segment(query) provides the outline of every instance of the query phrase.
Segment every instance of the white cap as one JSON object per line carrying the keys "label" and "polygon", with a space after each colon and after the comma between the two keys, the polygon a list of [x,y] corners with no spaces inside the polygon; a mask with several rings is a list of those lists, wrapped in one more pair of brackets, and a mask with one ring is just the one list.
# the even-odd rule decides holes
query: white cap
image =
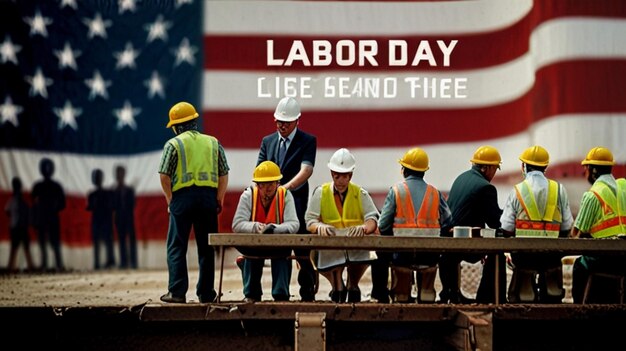
{"label": "white cap", "polygon": [[345,148],[341,148],[335,152],[332,156],[328,165],[329,169],[335,172],[342,173],[346,173],[353,172],[356,166],[356,162],[355,157],[351,154],[349,150]]}
{"label": "white cap", "polygon": [[285,97],[280,100],[277,106],[274,115],[277,121],[290,122],[297,120],[301,115],[299,103],[295,99],[291,97]]}

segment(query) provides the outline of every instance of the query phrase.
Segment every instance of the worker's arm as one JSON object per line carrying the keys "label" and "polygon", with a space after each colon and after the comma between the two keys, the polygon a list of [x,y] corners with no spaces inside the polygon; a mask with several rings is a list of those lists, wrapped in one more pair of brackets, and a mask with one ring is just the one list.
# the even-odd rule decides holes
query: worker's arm
{"label": "worker's arm", "polygon": [[228,182],[228,174],[223,175],[218,178],[218,183],[217,196],[218,206],[217,213],[219,214],[221,211],[223,207],[223,203],[227,188]]}
{"label": "worker's arm", "polygon": [[293,190],[297,189],[306,182],[310,178],[313,173],[313,166],[302,162],[300,171],[293,177],[290,181],[283,185],[287,190]]}
{"label": "worker's arm", "polygon": [[170,176],[166,174],[160,173],[160,181],[163,192],[165,196],[168,207],[168,213],[169,211],[169,206],[172,196],[171,180]]}

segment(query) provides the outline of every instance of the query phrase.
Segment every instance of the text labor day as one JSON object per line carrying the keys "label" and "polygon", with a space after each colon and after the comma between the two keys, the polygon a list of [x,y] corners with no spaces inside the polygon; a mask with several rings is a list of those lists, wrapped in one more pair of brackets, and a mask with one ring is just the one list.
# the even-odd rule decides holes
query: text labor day
{"label": "text labor day", "polygon": [[[291,76],[259,77],[257,81],[257,96],[263,98],[278,98],[284,96],[307,98],[313,98],[315,94],[322,94],[326,98],[395,98],[403,88],[406,95],[412,98],[437,98],[446,99],[467,97],[467,77],[445,77],[440,74],[424,77],[404,75],[400,78],[386,75],[382,78],[380,74],[352,75],[342,76]],[[327,67],[333,65],[341,67],[380,67],[379,60],[386,60],[386,66],[417,68],[421,65],[449,67],[453,51],[459,40],[442,41],[438,39],[434,44],[427,40],[421,40],[415,49],[409,49],[409,43],[404,40],[387,40],[387,57],[379,57],[379,43],[375,40],[340,40],[333,44],[326,40],[314,40],[307,46],[302,40],[293,40],[287,57],[279,57],[274,51],[274,40],[266,40],[267,67],[287,67],[291,66],[314,67]],[[443,62],[438,62],[433,50],[438,50]]]}

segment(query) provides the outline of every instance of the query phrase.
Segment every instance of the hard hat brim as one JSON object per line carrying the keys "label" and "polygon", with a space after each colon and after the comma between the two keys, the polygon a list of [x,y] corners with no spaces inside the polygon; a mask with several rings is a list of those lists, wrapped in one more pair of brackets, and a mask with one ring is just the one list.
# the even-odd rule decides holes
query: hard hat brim
{"label": "hard hat brim", "polygon": [[527,160],[523,158],[519,158],[519,160],[526,164],[541,167],[547,167],[549,164],[549,162],[539,162]]}
{"label": "hard hat brim", "polygon": [[486,161],[472,158],[470,161],[471,162],[476,164],[485,165],[501,165],[502,162],[500,161]]}
{"label": "hard hat brim", "polygon": [[190,116],[183,118],[174,120],[170,120],[166,127],[167,128],[169,128],[174,125],[186,122],[193,119],[198,118],[199,114],[196,112],[196,113]]}
{"label": "hard hat brim", "polygon": [[356,167],[356,166],[351,167],[347,168],[343,168],[334,166],[329,163],[327,165],[330,170],[339,173],[353,173],[353,172]]}
{"label": "hard hat brim", "polygon": [[589,160],[583,160],[581,163],[581,165],[587,165],[592,164],[590,165],[609,166],[614,166],[616,162],[612,161],[607,161]]}
{"label": "hard hat brim", "polygon": [[282,122],[292,122],[297,120],[301,115],[301,113],[294,117],[289,117],[280,115],[275,113],[274,116],[275,119]]}
{"label": "hard hat brim", "polygon": [[428,170],[430,168],[428,167],[424,168],[420,168],[414,167],[411,165],[407,163],[402,161],[403,160],[398,160],[399,163],[404,167],[411,170],[420,172],[424,172]]}
{"label": "hard hat brim", "polygon": [[283,178],[282,173],[281,175],[272,177],[263,177],[253,178],[251,181],[260,183],[267,182],[277,181]]}

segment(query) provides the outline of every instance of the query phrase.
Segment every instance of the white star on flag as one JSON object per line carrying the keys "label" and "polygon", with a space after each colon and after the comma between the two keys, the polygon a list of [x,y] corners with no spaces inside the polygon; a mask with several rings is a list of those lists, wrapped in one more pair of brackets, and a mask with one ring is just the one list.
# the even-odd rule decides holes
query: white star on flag
{"label": "white star on flag", "polygon": [[119,13],[121,14],[127,11],[134,12],[136,11],[136,5],[135,0],[118,0]]}
{"label": "white star on flag", "polygon": [[21,106],[13,104],[11,97],[7,96],[4,102],[0,107],[0,116],[1,120],[0,124],[9,123],[12,123],[16,128],[19,124],[17,117],[23,110]]}
{"label": "white star on flag", "polygon": [[88,18],[83,19],[83,23],[89,28],[88,36],[90,40],[96,36],[99,36],[103,38],[107,38],[106,28],[112,26],[112,20],[103,20],[100,13],[96,13],[95,17],[92,19],[86,19]]}
{"label": "white star on flag", "polygon": [[172,25],[170,21],[164,21],[162,15],[159,15],[155,22],[145,25],[144,27],[148,32],[148,42],[151,42],[157,39],[161,39],[166,42],[168,38],[167,31]]}
{"label": "white star on flag", "polygon": [[199,50],[194,46],[190,46],[189,39],[185,37],[182,40],[179,46],[175,51],[176,60],[175,62],[175,66],[179,66],[182,62],[186,62],[191,65],[195,65],[195,59],[194,54]]}
{"label": "white star on flag", "polygon": [[116,68],[121,69],[125,67],[134,68],[136,67],[135,60],[139,56],[139,51],[134,49],[132,43],[128,42],[127,41],[124,51],[120,52],[116,52],[112,55],[117,59]]}
{"label": "white star on flag", "polygon": [[6,36],[4,42],[0,46],[0,55],[3,63],[11,62],[17,65],[18,64],[17,57],[17,53],[21,50],[21,46],[14,44],[9,36]]}
{"label": "white star on flag", "polygon": [[63,7],[68,6],[74,9],[77,9],[77,5],[76,0],[61,0],[60,8],[65,8]]}
{"label": "white star on flag", "polygon": [[47,38],[48,34],[46,26],[53,23],[52,19],[47,17],[43,17],[40,11],[38,9],[34,17],[27,17],[23,20],[31,27],[30,31],[30,35],[33,36],[37,34],[41,35]]}
{"label": "white star on flag", "polygon": [[126,125],[130,127],[131,129],[136,130],[137,126],[136,127],[135,116],[142,112],[140,108],[133,108],[131,104],[128,100],[125,100],[124,105],[121,109],[115,109],[113,113],[118,118],[117,127],[118,130],[122,129]]}
{"label": "white star on flag", "polygon": [[53,80],[43,75],[42,68],[38,67],[34,76],[27,76],[26,80],[31,86],[29,91],[29,95],[32,96],[40,95],[45,98],[49,98],[48,97],[47,87],[53,84]]}
{"label": "white star on flag", "polygon": [[81,51],[77,50],[72,50],[69,42],[66,42],[63,50],[55,50],[55,54],[59,60],[59,68],[69,67],[77,71],[77,65],[75,59],[81,55]]}
{"label": "white star on flag", "polygon": [[165,94],[164,90],[163,81],[164,79],[159,75],[157,71],[153,71],[150,79],[145,81],[144,80],[144,84],[148,89],[148,96],[151,100],[154,96],[158,94],[161,98],[165,98]]}
{"label": "white star on flag", "polygon": [[82,109],[74,108],[70,101],[67,99],[63,108],[54,108],[53,110],[55,114],[59,117],[58,128],[59,130],[67,126],[71,127],[72,129],[77,130],[78,128],[76,121],[76,117],[82,114]]}
{"label": "white star on flag", "polygon": [[89,100],[94,100],[96,96],[102,96],[106,101],[109,98],[107,88],[112,84],[110,80],[105,81],[97,69],[94,74],[92,79],[86,79],[85,83],[90,89]]}

